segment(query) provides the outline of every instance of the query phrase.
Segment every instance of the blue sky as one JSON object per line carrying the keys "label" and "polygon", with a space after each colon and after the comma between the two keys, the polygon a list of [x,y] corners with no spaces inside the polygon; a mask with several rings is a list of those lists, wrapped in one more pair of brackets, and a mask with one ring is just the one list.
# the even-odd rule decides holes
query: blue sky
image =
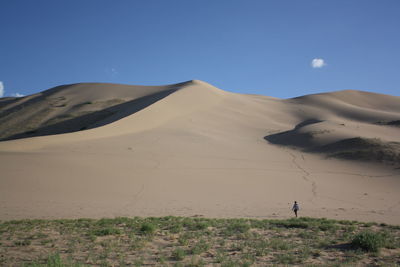
{"label": "blue sky", "polygon": [[[400,96],[400,0],[331,0],[275,0],[52,0],[0,0],[0,95],[2,87],[4,96],[18,94],[29,95],[58,85],[81,82],[108,82],[141,85],[160,85],[195,79],[203,80],[227,91],[257,94],[286,98],[313,93],[347,89],[363,90]],[[315,61],[320,67],[312,68],[312,59],[320,59]]]}

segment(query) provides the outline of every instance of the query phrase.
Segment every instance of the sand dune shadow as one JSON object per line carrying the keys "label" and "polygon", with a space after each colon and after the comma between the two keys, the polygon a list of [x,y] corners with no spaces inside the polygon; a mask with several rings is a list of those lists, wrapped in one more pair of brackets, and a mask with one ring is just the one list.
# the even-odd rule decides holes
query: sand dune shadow
{"label": "sand dune shadow", "polygon": [[2,139],[0,139],[2,141],[18,139],[38,136],[42,136],[67,133],[100,127],[131,115],[161,100],[177,90],[178,89],[171,89],[145,96],[129,101],[118,104],[107,108],[76,116],[53,124],[40,127],[34,130],[16,134]]}

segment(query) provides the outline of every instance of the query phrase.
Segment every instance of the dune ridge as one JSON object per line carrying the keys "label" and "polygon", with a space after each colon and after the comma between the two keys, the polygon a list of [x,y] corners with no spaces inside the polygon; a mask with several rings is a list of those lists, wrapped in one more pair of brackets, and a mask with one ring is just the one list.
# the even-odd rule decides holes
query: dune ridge
{"label": "dune ridge", "polygon": [[47,135],[77,131],[103,125],[119,119],[134,113],[150,105],[182,87],[184,84],[179,84],[164,86],[137,86],[106,84],[99,84],[88,83],[84,84],[76,84],[59,86],[34,95],[22,98],[16,98],[13,102],[3,105],[0,115],[0,121],[2,125],[1,137],[3,140],[23,138],[43,135]]}
{"label": "dune ridge", "polygon": [[0,219],[22,218],[97,217],[127,216],[200,215],[215,217],[285,218],[290,216],[291,201],[298,200],[302,205],[302,215],[310,216],[379,221],[400,224],[400,208],[399,129],[396,124],[400,117],[400,97],[390,96],[351,90],[311,95],[288,99],[280,99],[264,96],[239,94],[221,90],[205,82],[194,80],[177,84],[162,86],[137,86],[106,84],[79,84],[57,87],[38,94],[17,99],[1,99],[0,104],[0,153],[0,162],[3,174],[0,183]]}

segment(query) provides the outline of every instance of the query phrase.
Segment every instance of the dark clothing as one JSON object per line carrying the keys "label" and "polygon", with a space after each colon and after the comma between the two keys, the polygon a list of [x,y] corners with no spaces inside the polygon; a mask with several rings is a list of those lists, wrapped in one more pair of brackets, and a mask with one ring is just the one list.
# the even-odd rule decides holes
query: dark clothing
{"label": "dark clothing", "polygon": [[297,216],[297,211],[299,210],[299,206],[295,201],[295,203],[292,208],[292,210],[294,211],[296,218]]}

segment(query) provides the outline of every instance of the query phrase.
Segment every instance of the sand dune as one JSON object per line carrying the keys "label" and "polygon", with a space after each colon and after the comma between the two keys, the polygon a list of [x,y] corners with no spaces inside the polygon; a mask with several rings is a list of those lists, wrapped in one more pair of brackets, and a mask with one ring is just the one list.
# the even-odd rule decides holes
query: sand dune
{"label": "sand dune", "polygon": [[77,84],[61,86],[50,89],[38,94],[22,98],[15,98],[14,101],[10,100],[1,107],[2,109],[0,115],[1,129],[0,136],[3,140],[14,139],[71,132],[97,127],[107,124],[132,114],[156,102],[177,90],[183,86],[183,84],[178,84],[166,86],[137,86],[106,84],[88,84]]}
{"label": "sand dune", "polygon": [[237,94],[224,91],[204,82],[196,80],[167,86],[137,86],[106,84],[80,84],[56,87],[38,94],[16,99],[1,99],[0,104],[0,136],[4,141],[0,142],[0,161],[2,173],[0,181],[0,219],[25,218],[94,217],[183,215],[187,216],[281,218],[289,217],[292,200],[298,200],[302,206],[301,215],[323,217],[380,221],[400,224],[400,129],[396,123],[400,118],[400,97],[356,91],[344,91],[306,96],[285,100],[262,96]]}

